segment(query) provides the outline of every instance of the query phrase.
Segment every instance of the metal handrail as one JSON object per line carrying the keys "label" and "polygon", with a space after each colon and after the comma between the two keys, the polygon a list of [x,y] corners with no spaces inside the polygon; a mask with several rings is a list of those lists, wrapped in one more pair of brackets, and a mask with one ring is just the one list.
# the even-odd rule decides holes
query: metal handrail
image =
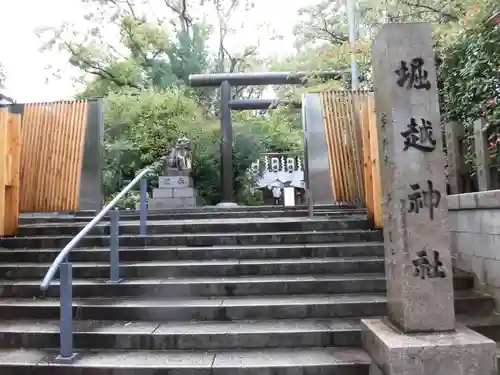
{"label": "metal handrail", "polygon": [[153,165],[145,168],[137,174],[135,178],[109,203],[71,240],[61,251],[53,262],[46,274],[40,286],[41,290],[45,292],[48,288],[60,266],[74,247],[96,226],[111,209],[115,207],[118,202],[147,174],[151,172],[156,167]]}
{"label": "metal handrail", "polygon": [[145,176],[156,169],[159,163],[164,162],[167,156],[164,156],[151,165],[139,171],[133,180],[114,197],[60,252],[49,268],[40,286],[41,290],[44,292],[48,289],[57,271],[59,271],[60,305],[60,352],[56,359],[57,361],[66,362],[71,362],[77,355],[73,350],[73,297],[72,264],[68,260],[68,255],[79,242],[109,213],[110,233],[110,242],[109,246],[110,254],[110,278],[107,283],[115,284],[121,282],[120,275],[119,244],[119,231],[120,227],[119,218],[119,210],[115,207],[120,200],[140,181],[140,205],[139,209],[140,235],[147,239],[147,218],[148,214],[147,199],[147,180]]}

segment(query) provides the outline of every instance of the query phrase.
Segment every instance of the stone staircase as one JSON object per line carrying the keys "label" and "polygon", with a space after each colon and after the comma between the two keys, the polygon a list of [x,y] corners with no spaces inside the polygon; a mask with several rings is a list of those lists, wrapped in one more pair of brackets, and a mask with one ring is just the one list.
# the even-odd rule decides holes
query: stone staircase
{"label": "stone staircase", "polygon": [[[109,225],[105,223],[95,229],[72,253],[70,259],[73,263],[74,344],[79,356],[72,364],[54,362],[59,346],[59,289],[56,281],[45,296],[40,292],[39,283],[56,255],[91,218],[86,213],[64,216],[23,218],[20,237],[0,239],[0,370],[1,374],[156,375],[198,374],[217,375],[324,375],[368,375],[371,359],[362,349],[359,322],[361,318],[386,315],[386,307],[382,232],[371,230],[363,210],[322,208],[313,219],[308,218],[306,208],[287,209],[261,208],[220,211],[213,209],[178,211],[167,214],[150,214],[147,244],[139,234],[138,214],[134,211],[121,216],[121,284],[109,284]],[[500,339],[500,320],[493,314],[494,304],[491,298],[473,291],[473,280],[469,275],[458,272],[454,274],[455,306],[460,321],[494,339]]]}

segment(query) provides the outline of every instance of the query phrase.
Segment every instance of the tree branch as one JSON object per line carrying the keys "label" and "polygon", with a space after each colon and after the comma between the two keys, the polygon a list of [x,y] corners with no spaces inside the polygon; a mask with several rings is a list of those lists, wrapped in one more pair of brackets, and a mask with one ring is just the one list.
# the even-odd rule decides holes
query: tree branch
{"label": "tree branch", "polygon": [[135,48],[142,57],[146,65],[149,60],[147,56],[147,55],[142,49],[134,37],[134,35],[131,28],[127,23],[124,23],[123,28],[125,32],[126,32],[128,36],[130,41],[131,41]]}
{"label": "tree branch", "polygon": [[181,0],[182,8],[181,12],[181,16],[187,23],[188,21],[191,26],[192,24],[192,20],[190,16],[188,16],[187,11],[187,0]]}
{"label": "tree branch", "polygon": [[311,29],[327,34],[326,37],[321,37],[325,40],[330,41],[334,44],[341,44],[347,41],[348,40],[347,36],[339,34],[338,34],[334,31],[330,31],[326,19],[323,19],[323,27],[317,26],[311,26]]}
{"label": "tree branch", "polygon": [[138,19],[138,18],[130,1],[131,0],[125,0],[126,3],[129,9],[130,13],[130,15],[136,19]]}
{"label": "tree branch", "polygon": [[227,12],[224,13],[226,23],[229,19],[230,19],[235,11],[238,4],[238,0],[232,0],[231,4]]}
{"label": "tree branch", "polygon": [[189,32],[190,29],[193,25],[193,21],[191,17],[188,13],[187,2],[187,0],[181,0],[180,4],[181,8],[180,9],[174,5],[168,0],[164,0],[164,3],[166,7],[167,7],[175,13],[177,14],[180,20],[182,29],[185,32]]}
{"label": "tree branch", "polygon": [[82,60],[83,64],[92,69],[91,71],[84,69],[87,73],[99,76],[103,79],[111,81],[117,85],[121,87],[126,86],[130,86],[135,88],[140,89],[140,87],[130,82],[124,82],[117,77],[113,74],[104,68],[86,59],[83,59],[81,55],[76,52],[72,47],[70,43],[64,42],[66,47],[73,56],[78,57]]}
{"label": "tree branch", "polygon": [[422,8],[427,10],[430,12],[439,14],[441,16],[445,16],[453,20],[457,21],[460,19],[457,16],[449,13],[444,12],[441,10],[437,9],[425,4],[416,3],[412,3],[406,0],[399,0],[399,2],[410,7],[418,8]]}
{"label": "tree branch", "polygon": [[107,44],[107,47],[111,50],[118,56],[121,58],[125,59],[126,57],[123,53],[119,52],[116,47],[111,44]]}
{"label": "tree branch", "polygon": [[231,73],[235,72],[237,67],[239,63],[243,63],[247,57],[248,57],[255,53],[257,49],[255,46],[251,48],[246,49],[243,54],[239,57],[233,57],[229,52],[226,47],[222,44],[221,46],[225,55],[229,58],[230,62],[230,66],[229,71]]}
{"label": "tree branch", "polygon": [[345,34],[343,35],[338,34],[333,31],[330,31],[326,19],[323,18],[323,31],[330,36],[333,42],[342,43],[348,40],[348,38]]}
{"label": "tree branch", "polygon": [[[128,11],[123,10],[125,11],[123,12],[129,13],[133,18],[138,19],[137,14],[136,16],[135,10],[133,6],[133,2],[130,1],[132,0],[124,0],[128,8]],[[120,10],[122,10],[122,7],[118,0],[109,0],[107,1],[113,4]]]}

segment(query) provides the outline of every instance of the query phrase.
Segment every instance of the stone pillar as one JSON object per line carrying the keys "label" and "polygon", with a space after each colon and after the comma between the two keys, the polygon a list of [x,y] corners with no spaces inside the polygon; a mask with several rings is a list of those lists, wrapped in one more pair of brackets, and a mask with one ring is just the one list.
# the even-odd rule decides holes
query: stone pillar
{"label": "stone pillar", "polygon": [[459,194],[465,192],[463,187],[461,175],[464,170],[460,144],[464,134],[464,129],[462,124],[457,122],[449,122],[445,124],[446,141],[448,160],[448,182],[450,186],[450,190],[451,194]]}
{"label": "stone pillar", "polygon": [[[390,320],[405,332],[429,332],[453,330],[455,326],[452,273],[450,259],[450,235],[446,225],[447,209],[445,195],[444,156],[440,139],[440,122],[432,41],[426,25],[401,25],[392,24],[384,27],[374,43],[372,52],[376,107],[380,141],[384,223],[384,235],[386,239],[389,310]],[[399,36],[402,41],[397,42]]]}
{"label": "stone pillar", "polygon": [[495,353],[496,347],[494,342],[464,327],[456,327],[455,321],[450,243],[450,234],[447,225],[447,208],[444,171],[445,163],[440,134],[440,122],[433,45],[429,26],[425,24],[388,24],[383,27],[372,47],[372,57],[377,117],[379,128],[384,234],[389,318],[363,321],[363,344],[385,375],[453,375],[457,374],[480,375],[492,375],[496,369]]}
{"label": "stone pillar", "polygon": [[492,189],[491,177],[490,172],[490,163],[487,146],[488,146],[487,137],[484,130],[485,124],[484,119],[479,119],[474,122],[474,135],[475,157],[475,163],[477,176],[478,188],[479,191],[487,191]]}
{"label": "stone pillar", "polygon": [[233,137],[231,111],[229,104],[231,97],[231,85],[225,80],[220,87],[220,139],[221,161],[221,178],[222,206],[229,206],[234,205],[233,166]]}

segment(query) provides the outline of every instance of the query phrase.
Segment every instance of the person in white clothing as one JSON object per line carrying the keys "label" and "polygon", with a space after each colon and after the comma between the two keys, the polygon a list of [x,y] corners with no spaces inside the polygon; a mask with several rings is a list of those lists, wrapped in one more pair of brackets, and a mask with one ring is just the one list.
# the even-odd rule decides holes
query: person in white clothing
{"label": "person in white clothing", "polygon": [[282,192],[281,189],[281,183],[280,183],[277,181],[271,185],[272,195],[273,193],[274,203],[275,205],[279,205]]}

